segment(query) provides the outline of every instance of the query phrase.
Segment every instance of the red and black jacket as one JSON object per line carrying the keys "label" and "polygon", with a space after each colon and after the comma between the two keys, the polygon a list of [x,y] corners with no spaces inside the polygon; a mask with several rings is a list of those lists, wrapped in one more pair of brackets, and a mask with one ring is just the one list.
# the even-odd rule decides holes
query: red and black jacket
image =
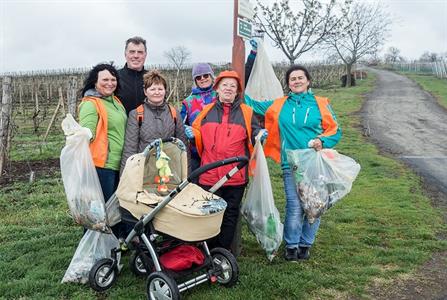
{"label": "red and black jacket", "polygon": [[[253,115],[253,110],[239,99],[230,104],[217,101],[212,104],[207,105],[197,117],[193,124],[196,146],[201,159],[201,165],[205,165],[217,161],[236,156],[245,156],[250,157],[253,147],[254,138],[261,129],[257,119]],[[235,165],[227,165],[208,171],[200,176],[199,183],[203,185],[212,186],[230,170]],[[225,182],[224,186],[240,186],[248,183],[248,172],[246,167]]]}

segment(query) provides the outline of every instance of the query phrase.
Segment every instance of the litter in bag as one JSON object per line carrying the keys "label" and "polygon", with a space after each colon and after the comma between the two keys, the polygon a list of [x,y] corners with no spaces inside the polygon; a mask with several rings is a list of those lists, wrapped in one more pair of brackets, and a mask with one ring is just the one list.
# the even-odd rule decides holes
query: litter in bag
{"label": "litter in bag", "polygon": [[360,170],[360,165],[351,158],[341,154],[332,149],[324,149],[320,151],[316,151],[313,149],[303,149],[301,150],[286,150],[289,165],[292,169],[303,209],[308,219],[309,223],[314,223],[317,218],[338,201],[351,191],[352,185]]}
{"label": "litter in bag", "polygon": [[280,214],[275,206],[267,163],[262,146],[258,137],[257,138],[250,165],[255,166],[253,171],[253,178],[247,193],[245,202],[242,204],[241,212],[248,224],[249,228],[257,238],[258,242],[265,251],[268,259],[272,261],[276,254],[282,240],[283,229],[283,225],[280,221]]}
{"label": "litter in bag", "polygon": [[244,92],[252,98],[258,100],[271,99],[275,99],[280,97],[284,95],[282,87],[276,75],[265,50],[261,39],[255,38],[258,45],[257,53],[249,79],[246,88]]}
{"label": "litter in bag", "polygon": [[[101,259],[106,258],[111,258],[111,250],[114,248],[119,248],[119,242],[113,233],[107,234],[96,231],[88,230],[79,243],[75,253],[67,270],[62,280],[62,283],[74,282],[84,284],[88,282],[89,273],[94,264]],[[118,253],[118,264],[119,266],[120,253]]]}
{"label": "litter in bag", "polygon": [[[69,266],[66,271],[61,283],[73,282],[84,284],[88,282],[89,273],[94,264],[99,260],[103,258],[111,258],[111,250],[120,246],[119,241],[113,233],[109,234],[105,234],[97,231],[87,230],[79,243],[74,255]],[[119,222],[121,218],[118,210],[118,216],[115,210],[119,209],[119,203],[116,197],[112,195],[112,198],[106,203],[107,213],[109,217],[109,225],[112,226]],[[119,265],[121,254],[117,252],[118,265]]]}
{"label": "litter in bag", "polygon": [[66,143],[61,152],[60,159],[61,173],[68,204],[72,217],[76,223],[83,226],[88,229],[109,233],[112,232],[106,221],[107,220],[103,194],[94,164],[89,149],[89,141],[91,137],[90,129],[81,127],[69,113],[62,122],[62,127],[66,136]]}

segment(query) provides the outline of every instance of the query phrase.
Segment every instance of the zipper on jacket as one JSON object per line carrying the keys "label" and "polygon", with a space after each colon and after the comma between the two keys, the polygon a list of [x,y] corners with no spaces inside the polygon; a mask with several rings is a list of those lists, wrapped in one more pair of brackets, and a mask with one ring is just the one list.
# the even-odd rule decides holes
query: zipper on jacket
{"label": "zipper on jacket", "polygon": [[295,107],[293,107],[293,115],[292,113],[293,124],[295,124]]}
{"label": "zipper on jacket", "polygon": [[306,113],[304,121],[304,124],[306,124],[309,112],[310,108],[311,107],[308,107]]}

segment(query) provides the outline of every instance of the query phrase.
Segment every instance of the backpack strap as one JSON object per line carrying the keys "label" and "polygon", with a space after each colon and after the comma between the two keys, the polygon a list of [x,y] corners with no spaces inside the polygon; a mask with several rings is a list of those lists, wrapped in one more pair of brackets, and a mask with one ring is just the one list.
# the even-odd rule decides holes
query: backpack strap
{"label": "backpack strap", "polygon": [[175,125],[177,125],[177,112],[173,105],[169,104],[168,104],[170,111],[172,117],[173,117]]}
{"label": "backpack strap", "polygon": [[142,103],[141,105],[139,105],[136,109],[136,120],[137,118],[139,128],[141,128],[142,123],[144,118],[144,107]]}

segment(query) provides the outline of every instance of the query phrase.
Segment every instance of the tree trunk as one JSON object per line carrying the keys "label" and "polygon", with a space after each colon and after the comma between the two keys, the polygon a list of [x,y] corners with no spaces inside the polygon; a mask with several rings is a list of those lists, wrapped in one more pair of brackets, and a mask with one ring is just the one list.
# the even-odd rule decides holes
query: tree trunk
{"label": "tree trunk", "polygon": [[346,67],[346,86],[347,88],[352,86],[351,75],[352,68],[352,64],[347,64]]}
{"label": "tree trunk", "polygon": [[10,124],[12,108],[11,77],[4,77],[2,87],[2,100],[0,110],[0,177],[2,176],[4,167],[7,160],[9,156],[8,154],[9,150],[8,148],[10,136]]}

